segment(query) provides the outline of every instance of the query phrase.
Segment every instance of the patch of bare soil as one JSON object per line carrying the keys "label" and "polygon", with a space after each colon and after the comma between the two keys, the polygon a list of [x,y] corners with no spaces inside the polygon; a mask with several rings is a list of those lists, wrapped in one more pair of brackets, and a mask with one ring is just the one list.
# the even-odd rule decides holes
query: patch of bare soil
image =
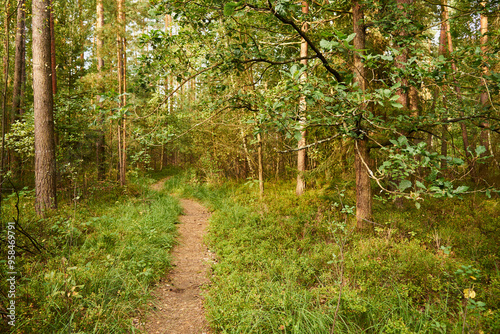
{"label": "patch of bare soil", "polygon": [[169,177],[162,179],[158,181],[150,186],[151,189],[157,191],[161,191],[164,185],[165,181],[169,179]]}
{"label": "patch of bare soil", "polygon": [[[184,214],[180,217],[178,245],[172,250],[173,268],[159,283],[154,293],[155,300],[151,304],[154,311],[147,316],[143,328],[145,333],[154,334],[160,333],[173,334],[209,334],[209,327],[205,317],[203,305],[203,298],[200,288],[205,284],[209,283],[207,276],[212,256],[204,244],[203,239],[210,214],[207,209],[197,202],[189,199],[180,199]],[[162,188],[164,179],[162,183],[153,185],[152,189],[158,190]]]}

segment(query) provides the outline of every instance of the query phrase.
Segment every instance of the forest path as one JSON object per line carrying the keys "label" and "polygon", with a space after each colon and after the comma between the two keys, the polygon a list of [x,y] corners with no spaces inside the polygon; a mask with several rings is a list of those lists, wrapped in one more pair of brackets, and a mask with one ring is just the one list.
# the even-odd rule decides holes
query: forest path
{"label": "forest path", "polygon": [[[185,213],[179,217],[180,223],[178,227],[179,234],[178,243],[172,251],[173,269],[159,283],[154,292],[155,299],[151,304],[153,311],[146,318],[144,328],[145,333],[154,334],[160,333],[171,334],[209,334],[209,327],[205,317],[202,297],[200,287],[208,283],[207,272],[210,266],[209,262],[213,258],[202,240],[207,227],[210,214],[207,209],[197,202],[189,199],[179,199]],[[150,189],[158,191],[163,188],[165,179],[153,184]]]}

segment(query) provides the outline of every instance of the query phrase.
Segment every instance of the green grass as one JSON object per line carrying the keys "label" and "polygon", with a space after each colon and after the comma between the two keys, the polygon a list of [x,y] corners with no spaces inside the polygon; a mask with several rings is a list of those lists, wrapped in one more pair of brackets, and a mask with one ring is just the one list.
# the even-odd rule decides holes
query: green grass
{"label": "green grass", "polygon": [[[206,240],[218,260],[212,267],[212,282],[206,291],[205,308],[214,333],[330,333],[340,298],[334,333],[462,333],[464,326],[467,333],[494,333],[500,331],[500,275],[498,270],[500,249],[500,206],[497,199],[489,199],[476,195],[460,200],[427,200],[419,211],[409,202],[403,211],[388,203],[376,202],[374,216],[377,225],[373,234],[363,234],[352,230],[355,221],[348,208],[354,204],[353,183],[324,184],[308,191],[298,199],[295,195],[293,182],[267,183],[264,201],[259,200],[255,182],[212,185],[201,182],[195,170],[183,171],[165,171],[154,175],[154,179],[169,177],[162,192],[156,193],[146,190],[153,179],[141,180],[124,189],[104,184],[95,189],[91,199],[78,201],[76,206],[68,204],[45,220],[36,220],[30,208],[33,193],[25,193],[21,204],[24,226],[48,251],[38,255],[27,240],[19,238],[20,245],[36,254],[24,253],[20,260],[23,276],[19,283],[18,332],[63,333],[137,333],[133,322],[150,298],[150,286],[169,268],[169,250],[175,242],[175,223],[180,210],[177,201],[165,193],[173,193],[202,200],[213,212]],[[472,289],[476,294],[473,300],[464,299],[464,289]]]}
{"label": "green grass", "polygon": [[[21,217],[21,223],[46,250],[41,254],[29,254],[19,249],[19,271],[24,274],[18,283],[16,333],[126,333],[137,332],[132,319],[141,317],[139,312],[144,311],[149,300],[152,283],[158,280],[170,266],[170,250],[175,243],[176,230],[175,223],[181,211],[178,201],[162,192],[158,193],[149,191],[146,186],[154,181],[141,179],[142,188],[132,185],[124,189],[118,188],[114,185],[101,185],[102,189],[95,189],[93,196],[74,205],[62,204],[58,212],[50,214],[45,220],[37,220],[28,209],[32,198],[28,196],[22,197],[21,206],[25,208]],[[33,251],[28,242],[19,236],[18,245]]]}
{"label": "green grass", "polygon": [[[467,310],[466,333],[491,333],[499,331],[498,256],[500,252],[499,236],[486,233],[500,228],[498,200],[490,200],[476,196],[459,201],[429,200],[418,211],[410,202],[403,211],[390,204],[375,203],[375,221],[379,223],[373,236],[350,231],[354,217],[344,215],[335,202],[353,205],[354,194],[351,187],[339,192],[335,186],[310,190],[300,198],[295,197],[293,182],[266,183],[265,201],[258,200],[257,190],[252,183],[238,184],[228,182],[219,187],[200,183],[193,172],[187,172],[182,176],[175,176],[167,182],[167,189],[204,200],[214,212],[207,241],[217,256],[217,263],[213,267],[212,284],[207,292],[206,307],[209,319],[216,332],[225,333],[329,333],[333,323],[339,294],[342,268],[344,283],[335,333],[461,333],[468,301],[463,296],[463,289],[473,288],[477,295],[474,299],[485,303],[486,307]],[[456,272],[468,266],[481,272],[476,278]],[[340,252],[342,243],[344,252],[343,261]]]}

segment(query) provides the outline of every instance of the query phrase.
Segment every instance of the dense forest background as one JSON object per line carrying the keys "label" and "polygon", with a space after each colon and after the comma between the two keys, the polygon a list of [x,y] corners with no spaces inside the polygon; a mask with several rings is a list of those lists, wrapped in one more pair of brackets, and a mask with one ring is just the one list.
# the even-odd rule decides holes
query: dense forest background
{"label": "dense forest background", "polygon": [[[187,193],[211,200],[200,188],[231,183],[236,189],[232,196],[258,212],[275,209],[280,218],[262,220],[278,229],[283,217],[302,217],[307,222],[329,219],[338,235],[334,237],[318,227],[316,239],[304,234],[310,226],[297,233],[310,242],[308,255],[327,251],[315,242],[338,245],[336,259],[314,264],[323,269],[333,264],[335,275],[325,278],[310,272],[301,284],[310,292],[313,286],[336,303],[320,302],[316,308],[327,307],[332,317],[319,321],[329,328],[337,322],[343,286],[347,285],[348,313],[339,315],[361,325],[352,332],[375,328],[366,312],[368,305],[356,302],[362,293],[388,287],[376,280],[364,286],[357,280],[383,261],[397,261],[406,251],[423,261],[414,268],[405,268],[393,282],[407,286],[402,295],[415,303],[408,307],[426,313],[425,305],[456,298],[456,302],[436,312],[446,315],[425,327],[431,332],[457,332],[492,333],[500,329],[499,240],[498,201],[500,138],[500,3],[496,0],[422,0],[212,1],[108,0],[86,1],[4,0],[0,18],[2,22],[2,131],[0,179],[3,246],[9,240],[5,223],[14,220],[18,223],[23,266],[34,271],[35,263],[50,263],[46,250],[55,247],[67,262],[70,249],[87,233],[99,233],[98,227],[71,223],[89,220],[96,202],[139,197],[147,191],[140,188],[142,177],[163,171],[182,170]],[[27,285],[24,294],[25,333],[37,326],[36,311],[52,313],[33,297],[44,289]],[[348,250],[375,261],[362,268],[343,268]],[[419,332],[401,315],[392,318],[393,333]],[[211,317],[214,328],[231,331],[232,317],[214,312]],[[74,315],[69,296],[62,302],[52,301],[59,313]],[[95,315],[88,316],[86,305],[77,317],[90,328]],[[444,285],[455,288],[453,296],[443,297]],[[294,316],[282,328],[295,328]],[[232,332],[253,332],[243,325]],[[480,300],[472,286],[482,286]],[[415,241],[415,230],[427,237]],[[157,273],[147,276],[146,285],[156,278]],[[76,214],[79,208],[88,208],[89,212]],[[137,264],[138,273],[148,266]],[[417,270],[413,279],[404,275]],[[324,287],[340,285],[340,291]],[[214,243],[222,236],[211,236]]]}

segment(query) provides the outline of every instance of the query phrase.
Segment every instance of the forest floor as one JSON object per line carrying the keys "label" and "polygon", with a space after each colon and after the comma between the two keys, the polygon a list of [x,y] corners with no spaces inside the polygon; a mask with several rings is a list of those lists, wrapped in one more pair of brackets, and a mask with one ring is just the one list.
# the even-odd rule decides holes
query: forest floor
{"label": "forest floor", "polygon": [[[164,333],[169,334],[209,334],[209,327],[204,314],[202,290],[203,285],[210,283],[207,277],[212,256],[203,242],[203,238],[207,227],[210,214],[207,209],[197,202],[189,199],[180,199],[184,214],[180,216],[178,244],[172,251],[173,262],[173,269],[158,284],[154,292],[154,299],[151,303],[153,310],[146,318],[143,331],[150,334]],[[164,179],[150,186],[153,190],[160,191],[163,187]]]}

